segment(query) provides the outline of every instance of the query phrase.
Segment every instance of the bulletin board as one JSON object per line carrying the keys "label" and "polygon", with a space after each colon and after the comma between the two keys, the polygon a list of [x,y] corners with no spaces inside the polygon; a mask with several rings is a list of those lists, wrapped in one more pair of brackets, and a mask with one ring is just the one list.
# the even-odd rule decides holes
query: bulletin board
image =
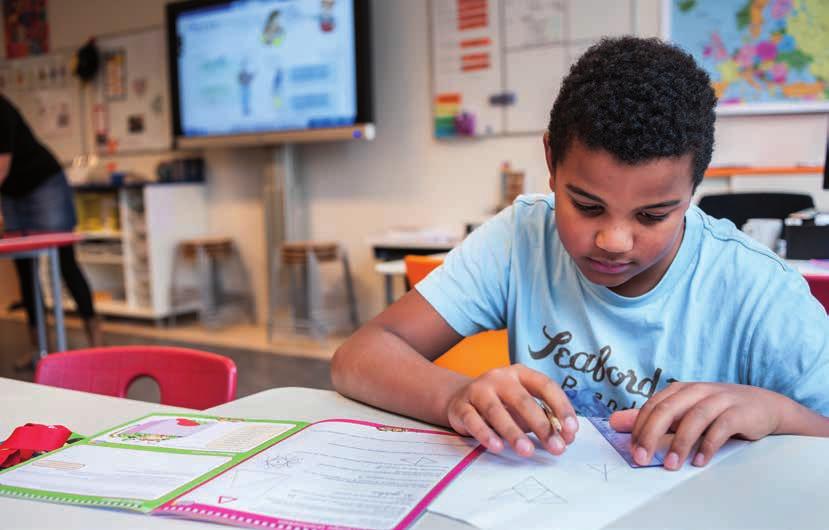
{"label": "bulletin board", "polygon": [[604,36],[636,34],[636,0],[431,0],[430,11],[431,34],[432,108],[434,133],[437,138],[533,133],[545,130],[553,102],[570,67],[586,49]]}
{"label": "bulletin board", "polygon": [[100,154],[110,154],[166,150],[172,147],[167,59],[167,54],[164,31],[161,27],[124,34],[102,37],[96,41],[100,51],[101,63],[94,90],[94,102],[91,115],[95,146],[95,151]]}
{"label": "bulletin board", "polygon": [[71,74],[72,51],[59,51],[53,53],[4,61],[0,61],[0,90],[20,111],[40,141],[46,145],[62,163],[71,162],[73,158],[86,152],[84,141],[84,113],[80,81]]}

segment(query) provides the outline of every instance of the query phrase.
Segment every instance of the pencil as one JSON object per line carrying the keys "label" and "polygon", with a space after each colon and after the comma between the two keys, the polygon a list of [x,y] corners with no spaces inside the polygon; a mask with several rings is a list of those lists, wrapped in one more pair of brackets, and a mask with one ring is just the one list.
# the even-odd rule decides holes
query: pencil
{"label": "pencil", "polygon": [[560,422],[548,405],[544,401],[539,401],[540,405],[552,427],[556,433],[561,433],[562,427]]}

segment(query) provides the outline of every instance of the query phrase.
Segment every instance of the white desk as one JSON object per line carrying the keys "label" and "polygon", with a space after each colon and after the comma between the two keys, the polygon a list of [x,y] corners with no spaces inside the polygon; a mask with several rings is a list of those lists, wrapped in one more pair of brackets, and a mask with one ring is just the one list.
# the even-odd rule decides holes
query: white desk
{"label": "white desk", "polygon": [[825,260],[787,260],[787,262],[805,276],[812,276],[829,277],[829,261]]}
{"label": "white desk", "polygon": [[[829,507],[826,478],[829,474],[829,439],[798,437],[772,437],[753,444],[710,470],[691,479],[665,495],[637,509],[607,528],[632,529],[774,528],[825,529],[829,520]],[[0,436],[7,436],[12,428],[27,421],[61,422],[83,434],[89,434],[152,411],[181,409],[50,388],[0,378],[0,402],[5,405],[0,413]],[[412,427],[423,426],[422,423],[383,412],[346,399],[333,392],[298,388],[281,388],[263,392],[210,409],[209,413],[230,416],[314,421],[325,418],[348,417]],[[0,511],[4,528],[72,529],[85,530],[92,528],[217,529],[217,525],[96,509],[35,502],[0,497]],[[467,525],[427,512],[413,527],[417,529],[470,529]]]}

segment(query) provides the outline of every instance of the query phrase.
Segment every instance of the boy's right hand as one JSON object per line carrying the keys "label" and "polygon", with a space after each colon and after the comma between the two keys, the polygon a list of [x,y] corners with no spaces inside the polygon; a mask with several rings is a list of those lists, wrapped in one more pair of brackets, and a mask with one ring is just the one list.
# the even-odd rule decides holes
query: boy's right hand
{"label": "boy's right hand", "polygon": [[[545,375],[520,364],[490,370],[459,389],[449,400],[447,407],[448,422],[458,434],[473,436],[490,451],[497,453],[503,450],[503,437],[519,456],[532,456],[535,446],[526,435],[526,431],[532,431],[552,454],[560,456],[574,439],[578,426],[574,410],[563,390]],[[560,434],[555,432],[544,412],[534,397],[545,402],[561,422],[562,430]]]}

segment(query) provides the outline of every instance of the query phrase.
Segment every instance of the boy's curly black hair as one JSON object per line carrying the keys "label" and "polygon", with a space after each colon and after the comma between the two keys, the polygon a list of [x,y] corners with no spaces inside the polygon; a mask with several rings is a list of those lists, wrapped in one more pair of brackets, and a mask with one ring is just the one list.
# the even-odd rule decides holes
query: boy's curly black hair
{"label": "boy's curly black hair", "polygon": [[604,149],[626,164],[635,164],[658,158],[679,156],[693,152],[693,189],[698,186],[710,161],[713,149],[716,98],[707,73],[697,66],[692,56],[674,46],[653,38],[620,37],[604,39],[594,45],[571,67],[550,113],[548,131],[553,165],[562,161],[574,138],[578,139],[591,149]]}

